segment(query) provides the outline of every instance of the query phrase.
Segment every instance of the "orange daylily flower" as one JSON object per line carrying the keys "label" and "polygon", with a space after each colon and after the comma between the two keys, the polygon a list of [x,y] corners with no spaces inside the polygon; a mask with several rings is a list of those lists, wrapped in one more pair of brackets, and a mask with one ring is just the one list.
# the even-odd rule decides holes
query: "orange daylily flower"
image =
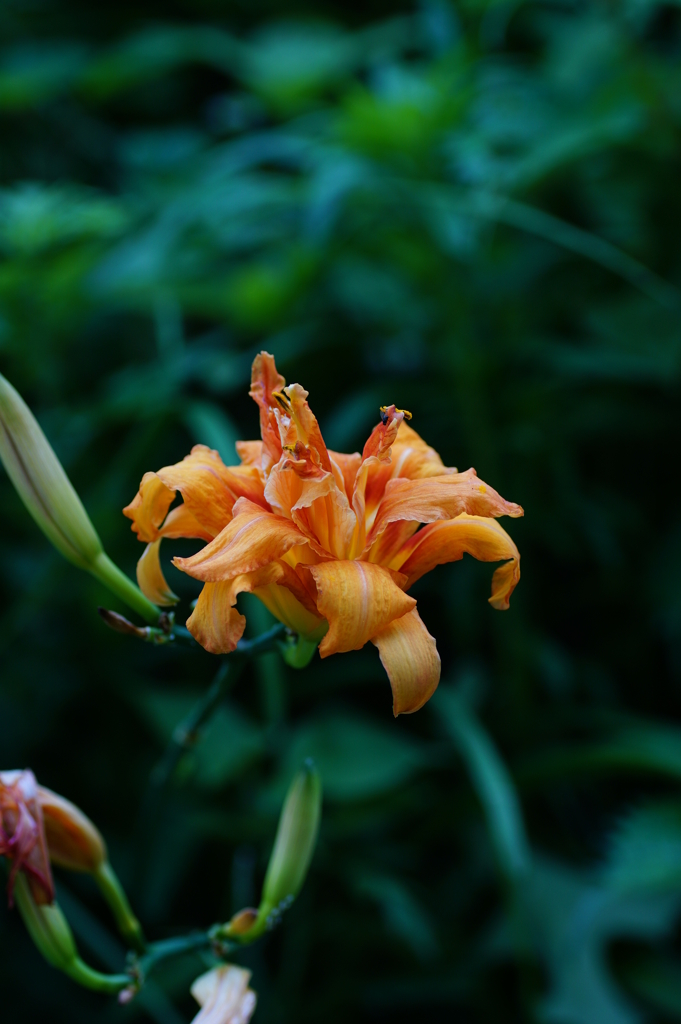
{"label": "orange daylily flower", "polygon": [[[124,510],[140,540],[148,544],[137,568],[141,590],[157,604],[171,604],[176,600],[165,581],[158,556],[162,538],[193,537],[209,542],[195,556],[173,559],[176,566],[205,584],[187,625],[193,636],[211,653],[232,651],[245,630],[245,619],[235,608],[238,593],[252,591],[280,621],[304,637],[319,643],[320,657],[361,648],[369,641],[376,645],[392,686],[395,714],[417,711],[433,694],[440,678],[440,661],[434,638],[428,633],[408,592],[414,582],[437,565],[460,559],[466,552],[483,561],[505,561],[493,575],[491,605],[505,610],[520,574],[518,549],[495,517],[523,515],[522,507],[506,501],[470,469],[462,473],[444,466],[438,454],[407,424],[410,414],[391,405],[384,409],[361,454],[329,452],[307,400],[308,394],[298,383],[287,387],[270,354],[263,352],[253,362],[251,395],[260,407],[261,440],[237,443],[241,466],[225,466],[216,452],[198,444],[182,462],[144,475],[137,496]],[[169,510],[178,491],[183,503]]]}

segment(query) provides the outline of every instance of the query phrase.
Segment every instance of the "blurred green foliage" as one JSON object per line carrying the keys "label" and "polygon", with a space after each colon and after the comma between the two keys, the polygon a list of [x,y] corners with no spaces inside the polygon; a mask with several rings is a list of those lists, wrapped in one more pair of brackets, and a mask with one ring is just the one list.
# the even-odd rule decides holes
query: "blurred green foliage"
{"label": "blurred green foliage", "polygon": [[[315,756],[326,788],[320,843],[305,889],[278,932],[248,953],[261,1023],[413,1020],[558,1024],[637,1024],[681,1020],[681,726],[679,722],[681,523],[678,459],[681,364],[681,12],[678,3],[491,0],[357,5],[201,0],[102,6],[68,0],[7,0],[0,8],[0,368],[36,411],[113,557],[131,573],[140,550],[121,513],[144,471],[177,461],[199,440],[234,458],[234,439],[257,437],[257,411],[246,395],[251,358],[261,346],[273,352],[283,373],[306,386],[331,448],[360,449],[382,403],[411,409],[415,426],[450,465],[471,466],[527,513],[508,527],[522,552],[523,579],[506,614],[487,606],[491,568],[467,558],[421,579],[414,592],[443,657],[442,688],[418,715],[392,721],[389,687],[373,647],[295,672],[269,654],[236,687],[179,773],[151,851],[137,848],[135,821],[149,771],[180,715],[207,686],[216,664],[208,654],[148,648],[105,630],[94,610],[108,595],[49,549],[3,476],[0,480],[0,747],[2,768],[31,766],[43,782],[79,803],[106,833],[114,860],[152,937],[210,924],[257,899],[284,789],[303,756]],[[39,961],[15,914],[0,913],[2,1022],[186,1021],[194,1011],[187,989],[201,961],[175,963],[140,999],[123,1008],[80,990]],[[61,901],[92,963],[117,969],[122,955],[90,886],[59,876]],[[168,580],[186,603],[197,594],[194,582],[171,569]],[[263,609],[245,599],[251,633],[268,626]]]}

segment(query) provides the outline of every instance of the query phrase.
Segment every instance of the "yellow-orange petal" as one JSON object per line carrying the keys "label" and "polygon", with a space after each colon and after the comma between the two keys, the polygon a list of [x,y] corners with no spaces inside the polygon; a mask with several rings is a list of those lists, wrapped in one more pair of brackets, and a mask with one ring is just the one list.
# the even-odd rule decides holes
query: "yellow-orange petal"
{"label": "yellow-orange petal", "polygon": [[132,529],[137,535],[139,540],[146,543],[154,541],[158,538],[161,525],[174,498],[174,490],[166,486],[156,473],[146,472],[143,477],[137,495],[123,510],[124,515],[132,520]]}
{"label": "yellow-orange petal", "polygon": [[506,501],[494,489],[478,478],[475,470],[470,469],[466,472],[417,480],[396,479],[389,482],[377,511],[375,521],[367,539],[367,545],[373,543],[390,522],[402,520],[430,523],[443,519],[451,519],[462,513],[486,517],[496,517],[504,515],[515,517],[523,516],[523,510],[519,505]]}
{"label": "yellow-orange petal", "polygon": [[149,543],[138,561],[136,573],[138,584],[144,595],[155,604],[161,606],[174,605],[179,599],[167,584],[160,563],[160,547],[162,536],[155,541]]}
{"label": "yellow-orange petal", "polygon": [[337,482],[340,487],[342,481],[344,491],[350,503],[353,497],[357,473],[362,462],[362,456],[357,452],[350,454],[329,451],[332,467]]}
{"label": "yellow-orange petal", "polygon": [[437,565],[461,559],[465,552],[482,561],[510,560],[495,571],[492,582],[492,595],[489,600],[494,607],[503,610],[508,609],[510,597],[520,577],[519,561],[520,555],[514,542],[498,522],[490,518],[463,514],[446,522],[437,522],[425,527],[406,542],[399,557],[393,559],[393,565],[408,576],[407,588]]}
{"label": "yellow-orange petal", "polygon": [[312,452],[313,459],[324,471],[331,472],[331,465],[329,455],[316,418],[312,412],[307,401],[308,393],[302,386],[296,383],[285,388],[284,393],[288,397],[290,420],[287,425],[286,436],[282,440],[283,445],[290,446],[299,443]]}
{"label": "yellow-orange petal", "polygon": [[357,520],[344,491],[339,485],[334,474],[320,469],[315,473],[299,472],[299,464],[284,457],[272,470],[265,489],[265,497],[270,505],[285,516],[290,517],[312,544],[333,557],[344,558],[348,556]]}
{"label": "yellow-orange petal", "polygon": [[263,483],[256,467],[242,466],[226,467],[217,452],[204,445],[195,445],[188,456],[179,463],[159,470],[156,475],[170,489],[181,493],[187,509],[201,525],[211,539],[217,535],[231,519],[233,506],[237,498],[244,497],[256,503],[263,503]]}
{"label": "yellow-orange petal", "polygon": [[319,612],[329,623],[329,629],[320,646],[321,658],[334,653],[360,649],[394,620],[404,615],[416,605],[415,600],[404,593],[398,584],[404,582],[404,576],[372,563],[347,560],[338,560],[300,568],[299,572],[309,572],[315,581],[317,592],[316,604]]}
{"label": "yellow-orange petal", "polygon": [[243,573],[251,572],[279,558],[294,546],[310,542],[290,520],[267,511],[260,506],[242,498],[234,505],[234,518],[211,543],[196,554],[187,558],[176,557],[173,561],[176,566],[193,577],[208,582],[229,580]]}
{"label": "yellow-orange petal", "polygon": [[206,583],[201,592],[195,608],[186,625],[198,643],[211,653],[218,654],[228,653],[234,650],[245,629],[246,619],[234,607],[239,593],[246,592],[275,583],[283,575],[279,563],[275,562],[248,573],[240,574],[236,578],[215,583]]}
{"label": "yellow-orange petal", "polygon": [[445,467],[438,453],[423,440],[420,436],[406,421],[401,421],[398,432],[391,451],[392,478],[420,479],[458,472],[455,468]]}
{"label": "yellow-orange petal", "polygon": [[262,462],[263,442],[259,440],[252,441],[236,441],[236,450],[243,465],[250,466],[261,467]]}
{"label": "yellow-orange petal", "polygon": [[295,632],[305,637],[316,634],[324,621],[318,614],[315,603],[295,570],[280,561],[284,573],[278,583],[254,590],[255,594],[274,616]]}
{"label": "yellow-orange petal", "polygon": [[281,392],[286,383],[285,378],[278,373],[273,356],[263,351],[255,357],[252,367],[250,396],[256,401],[260,410],[260,422],[262,442],[262,468],[266,475],[279,460],[282,452],[280,435],[276,412],[278,408],[277,400],[273,396],[275,392]]}
{"label": "yellow-orange petal", "polygon": [[400,618],[396,619],[376,636],[372,637],[372,641],[378,649],[381,661],[389,677],[393,694],[393,712],[395,716],[419,710],[431,697],[439,683],[441,666],[435,640],[428,632],[419,615],[417,609],[413,609]]}

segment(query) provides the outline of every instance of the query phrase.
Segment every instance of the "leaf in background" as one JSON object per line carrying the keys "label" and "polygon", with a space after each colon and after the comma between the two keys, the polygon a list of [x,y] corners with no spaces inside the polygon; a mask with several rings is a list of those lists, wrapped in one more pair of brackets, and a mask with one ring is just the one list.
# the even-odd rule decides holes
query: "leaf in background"
{"label": "leaf in background", "polygon": [[328,714],[302,724],[289,744],[279,776],[281,786],[290,778],[296,767],[308,757],[313,759],[323,779],[325,798],[338,801],[347,801],[367,799],[381,795],[405,783],[428,764],[429,756],[423,743],[396,730],[374,724],[369,719],[340,712],[333,715]]}
{"label": "leaf in background", "polygon": [[402,881],[385,873],[361,875],[354,880],[353,886],[356,892],[369,898],[381,908],[388,930],[405,942],[422,961],[430,961],[438,955],[438,944],[432,922],[426,910]]}
{"label": "leaf in background", "polygon": [[613,831],[610,838],[607,859],[602,871],[603,883],[611,889],[625,893],[638,893],[668,891],[672,893],[681,893],[681,805],[678,801],[643,806],[633,810],[620,821]]}
{"label": "leaf in background", "polygon": [[238,457],[236,453],[235,443],[239,438],[236,428],[227,414],[220,406],[208,401],[195,401],[187,404],[184,414],[184,420],[190,433],[197,444],[203,444],[218,451],[223,461],[227,465],[238,464]]}
{"label": "leaf in background", "polygon": [[430,703],[431,710],[439,715],[443,724],[458,748],[487,819],[487,825],[501,869],[508,879],[516,882],[527,872],[530,862],[530,852],[524,826],[520,804],[514,784],[490,737],[471,710],[467,708],[452,686],[441,685]]}

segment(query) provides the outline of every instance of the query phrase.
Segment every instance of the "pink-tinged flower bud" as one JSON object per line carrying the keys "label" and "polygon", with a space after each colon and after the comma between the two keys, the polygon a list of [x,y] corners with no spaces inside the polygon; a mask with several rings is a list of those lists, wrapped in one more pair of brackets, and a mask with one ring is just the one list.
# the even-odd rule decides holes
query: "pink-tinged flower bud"
{"label": "pink-tinged flower bud", "polygon": [[11,906],[19,871],[25,876],[33,899],[37,905],[51,904],[54,900],[54,888],[38,787],[33,773],[29,771],[0,772],[0,856],[6,857],[11,863],[8,886],[8,898]]}
{"label": "pink-tinged flower bud", "polygon": [[256,1006],[256,994],[247,986],[252,973],[233,965],[226,964],[211,970],[198,978],[191,987],[191,993],[202,1008],[191,1024],[248,1024]]}
{"label": "pink-tinged flower bud", "polygon": [[156,624],[161,613],[107,556],[97,533],[64,469],[31,411],[13,386],[0,373],[0,457],[14,486],[27,509],[39,527],[62,555],[79,568],[89,571],[147,621]]}

